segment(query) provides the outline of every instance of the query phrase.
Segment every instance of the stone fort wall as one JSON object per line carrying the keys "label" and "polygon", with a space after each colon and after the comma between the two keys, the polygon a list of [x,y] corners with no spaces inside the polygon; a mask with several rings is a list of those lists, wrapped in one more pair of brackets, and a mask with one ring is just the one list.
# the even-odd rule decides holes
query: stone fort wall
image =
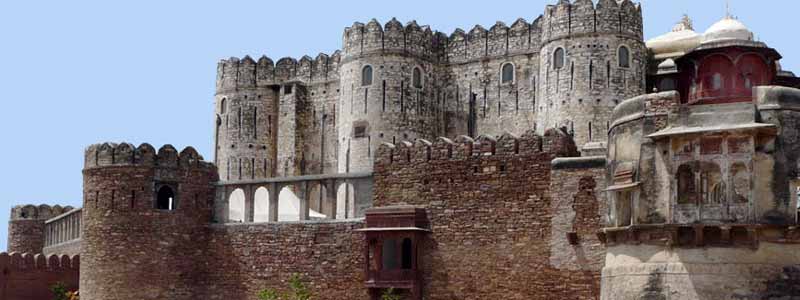
{"label": "stone fort wall", "polygon": [[9,224],[8,241],[8,252],[40,254],[45,246],[45,224],[47,220],[70,211],[74,208],[67,206],[67,207],[43,205],[36,206],[32,205],[25,205],[12,207]]}
{"label": "stone fort wall", "polygon": [[[379,150],[375,170],[375,206],[415,205],[427,208],[432,231],[424,246],[422,264],[425,299],[560,299],[567,295],[572,299],[596,299],[600,293],[599,278],[605,250],[591,229],[599,226],[604,206],[598,192],[604,188],[599,182],[603,177],[604,159],[590,159],[588,163],[573,165],[561,163],[558,170],[551,161],[557,157],[577,156],[575,144],[562,130],[550,130],[542,137],[530,131],[519,138],[507,133],[497,140],[483,136],[474,141],[466,136],[453,141],[442,137],[433,143],[422,140],[416,142],[382,146]],[[586,183],[568,188],[553,180],[568,178]],[[565,242],[569,236],[574,236],[574,243]]]}
{"label": "stone fort wall", "polygon": [[[275,64],[264,56],[256,62],[252,58],[222,60],[218,67],[217,90],[217,161],[223,181],[230,181],[310,174],[368,171],[372,169],[375,151],[381,143],[459,135],[498,137],[506,132],[518,135],[535,128],[541,135],[546,129],[566,127],[573,133],[579,148],[589,142],[605,142],[611,110],[623,99],[643,94],[647,52],[643,41],[641,6],[630,1],[603,0],[596,5],[590,0],[562,1],[546,7],[544,14],[530,22],[520,18],[509,26],[500,21],[488,29],[478,25],[468,31],[458,29],[448,35],[411,21],[405,25],[393,19],[383,25],[374,19],[366,24],[356,22],[344,30],[341,52],[316,57],[282,58]],[[503,82],[502,69],[506,64],[513,65],[513,79]],[[557,49],[564,49],[563,67],[555,68],[554,54]],[[372,83],[363,83],[362,72],[369,67],[372,71]],[[627,62],[620,61],[619,51],[624,47],[629,53]],[[415,69],[422,75],[418,85],[414,80]]]}
{"label": "stone fort wall", "polygon": [[58,283],[63,283],[70,292],[78,289],[78,283],[80,260],[79,256],[64,256],[23,253],[9,253],[2,252],[0,258],[0,300],[49,300],[54,298],[49,288]]}

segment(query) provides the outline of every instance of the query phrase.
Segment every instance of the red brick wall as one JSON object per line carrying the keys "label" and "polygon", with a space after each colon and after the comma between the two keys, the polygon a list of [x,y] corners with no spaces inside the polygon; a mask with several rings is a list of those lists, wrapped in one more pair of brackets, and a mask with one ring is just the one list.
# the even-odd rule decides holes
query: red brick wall
{"label": "red brick wall", "polygon": [[259,291],[266,288],[285,290],[288,286],[287,280],[295,273],[301,275],[316,300],[348,300],[367,299],[363,276],[364,262],[364,233],[354,231],[363,227],[363,221],[337,221],[333,222],[318,222],[263,224],[244,224],[212,225],[211,236],[208,243],[208,256],[204,263],[204,276],[198,286],[203,288],[202,299],[255,299]]}
{"label": "red brick wall", "polygon": [[[427,207],[432,230],[421,258],[425,284],[423,293],[428,300],[473,299],[596,299],[600,296],[596,285],[600,269],[597,264],[582,262],[583,268],[556,268],[551,261],[553,251],[550,238],[554,235],[566,235],[566,232],[553,232],[552,219],[554,215],[551,192],[551,161],[556,154],[572,156],[575,152],[564,135],[550,133],[544,139],[529,133],[520,138],[505,135],[495,142],[492,138],[480,138],[474,144],[467,138],[461,138],[454,143],[442,138],[429,147],[425,142],[382,147],[378,150],[375,168],[375,206],[406,204]],[[580,218],[591,222],[595,218]]]}
{"label": "red brick wall", "polygon": [[73,291],[78,289],[78,272],[80,261],[77,256],[71,258],[67,256],[59,257],[54,255],[47,258],[41,254],[37,255],[13,253],[13,254],[0,253],[0,300],[53,300],[53,295],[49,289],[58,282],[64,283],[68,290]]}

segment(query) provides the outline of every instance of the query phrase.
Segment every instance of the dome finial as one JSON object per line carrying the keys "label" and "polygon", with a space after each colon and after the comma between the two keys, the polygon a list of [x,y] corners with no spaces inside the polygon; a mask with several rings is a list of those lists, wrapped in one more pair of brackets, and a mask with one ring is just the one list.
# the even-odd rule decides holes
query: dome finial
{"label": "dome finial", "polygon": [[688,30],[694,30],[693,26],[693,22],[687,14],[684,14],[681,20],[674,26],[672,31],[674,32],[678,32]]}

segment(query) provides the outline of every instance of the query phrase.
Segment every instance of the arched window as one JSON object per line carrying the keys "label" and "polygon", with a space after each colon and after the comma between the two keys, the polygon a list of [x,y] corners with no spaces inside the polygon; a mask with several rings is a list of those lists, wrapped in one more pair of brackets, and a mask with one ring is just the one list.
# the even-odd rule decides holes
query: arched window
{"label": "arched window", "polygon": [[563,48],[557,48],[554,53],[553,61],[553,65],[554,69],[561,69],[564,67],[565,63],[565,52]]}
{"label": "arched window", "polygon": [[362,70],[362,86],[367,86],[372,85],[373,79],[373,68],[370,66],[365,66]]}
{"label": "arched window", "polygon": [[420,68],[414,68],[413,70],[412,83],[414,87],[420,89],[423,87],[422,76]]}
{"label": "arched window", "polygon": [[175,195],[173,190],[168,186],[163,186],[158,190],[157,197],[156,208],[160,210],[175,210]]}
{"label": "arched window", "polygon": [[220,110],[221,114],[226,114],[227,110],[227,99],[225,98],[223,98],[220,103]]}
{"label": "arched window", "polygon": [[630,66],[630,53],[629,49],[625,46],[621,46],[618,51],[618,55],[619,67],[624,68],[629,68]]}
{"label": "arched window", "polygon": [[513,83],[514,81],[515,69],[514,65],[510,63],[507,63],[502,66],[501,77],[501,83],[505,84],[508,83]]}

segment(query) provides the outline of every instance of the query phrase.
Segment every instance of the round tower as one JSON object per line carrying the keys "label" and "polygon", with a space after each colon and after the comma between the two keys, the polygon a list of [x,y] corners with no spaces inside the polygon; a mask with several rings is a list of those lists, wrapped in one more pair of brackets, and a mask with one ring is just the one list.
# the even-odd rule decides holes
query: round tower
{"label": "round tower", "polygon": [[221,61],[218,65],[217,85],[215,100],[215,163],[219,167],[221,181],[231,181],[261,179],[276,176],[277,147],[276,149],[279,98],[282,91],[281,85],[276,82],[275,68],[271,59],[263,57],[257,62],[248,56],[241,60],[234,58]]}
{"label": "round tower", "polygon": [[36,206],[32,205],[23,205],[12,207],[9,221],[8,252],[27,253],[35,254],[42,253],[45,243],[45,223],[47,220],[72,210],[73,208],[69,206],[66,207],[43,205]]}
{"label": "round tower", "polygon": [[540,55],[539,98],[537,105],[537,127],[540,132],[553,127],[565,127],[572,132],[579,147],[591,142],[605,142],[607,138],[608,122],[614,107],[621,101],[644,93],[647,52],[643,39],[641,6],[630,1],[600,0],[596,7],[591,0],[576,0],[573,4],[566,0],[560,0],[557,5],[547,7],[542,20],[542,47]]}
{"label": "round tower", "polygon": [[437,104],[434,77],[436,64],[442,45],[446,38],[439,34],[434,34],[428,26],[421,27],[414,21],[405,26],[393,19],[383,27],[374,19],[366,25],[359,23],[345,29],[343,40],[344,47],[340,67],[340,98],[337,107],[337,117],[339,150],[338,171],[342,173],[348,172],[371,171],[374,152],[382,142],[394,142],[419,138],[431,139],[435,136],[443,133],[442,110],[441,102]]}
{"label": "round tower", "polygon": [[129,144],[107,144],[89,146],[85,153],[82,251],[80,277],[81,297],[88,300],[129,299],[197,299],[192,293],[196,273],[200,272],[197,262],[202,260],[201,249],[197,247],[205,239],[204,228],[211,220],[214,189],[214,183],[219,180],[213,164],[204,162],[194,149],[188,148],[179,153],[171,145],[164,146],[157,153],[151,145],[144,144],[136,148]]}

